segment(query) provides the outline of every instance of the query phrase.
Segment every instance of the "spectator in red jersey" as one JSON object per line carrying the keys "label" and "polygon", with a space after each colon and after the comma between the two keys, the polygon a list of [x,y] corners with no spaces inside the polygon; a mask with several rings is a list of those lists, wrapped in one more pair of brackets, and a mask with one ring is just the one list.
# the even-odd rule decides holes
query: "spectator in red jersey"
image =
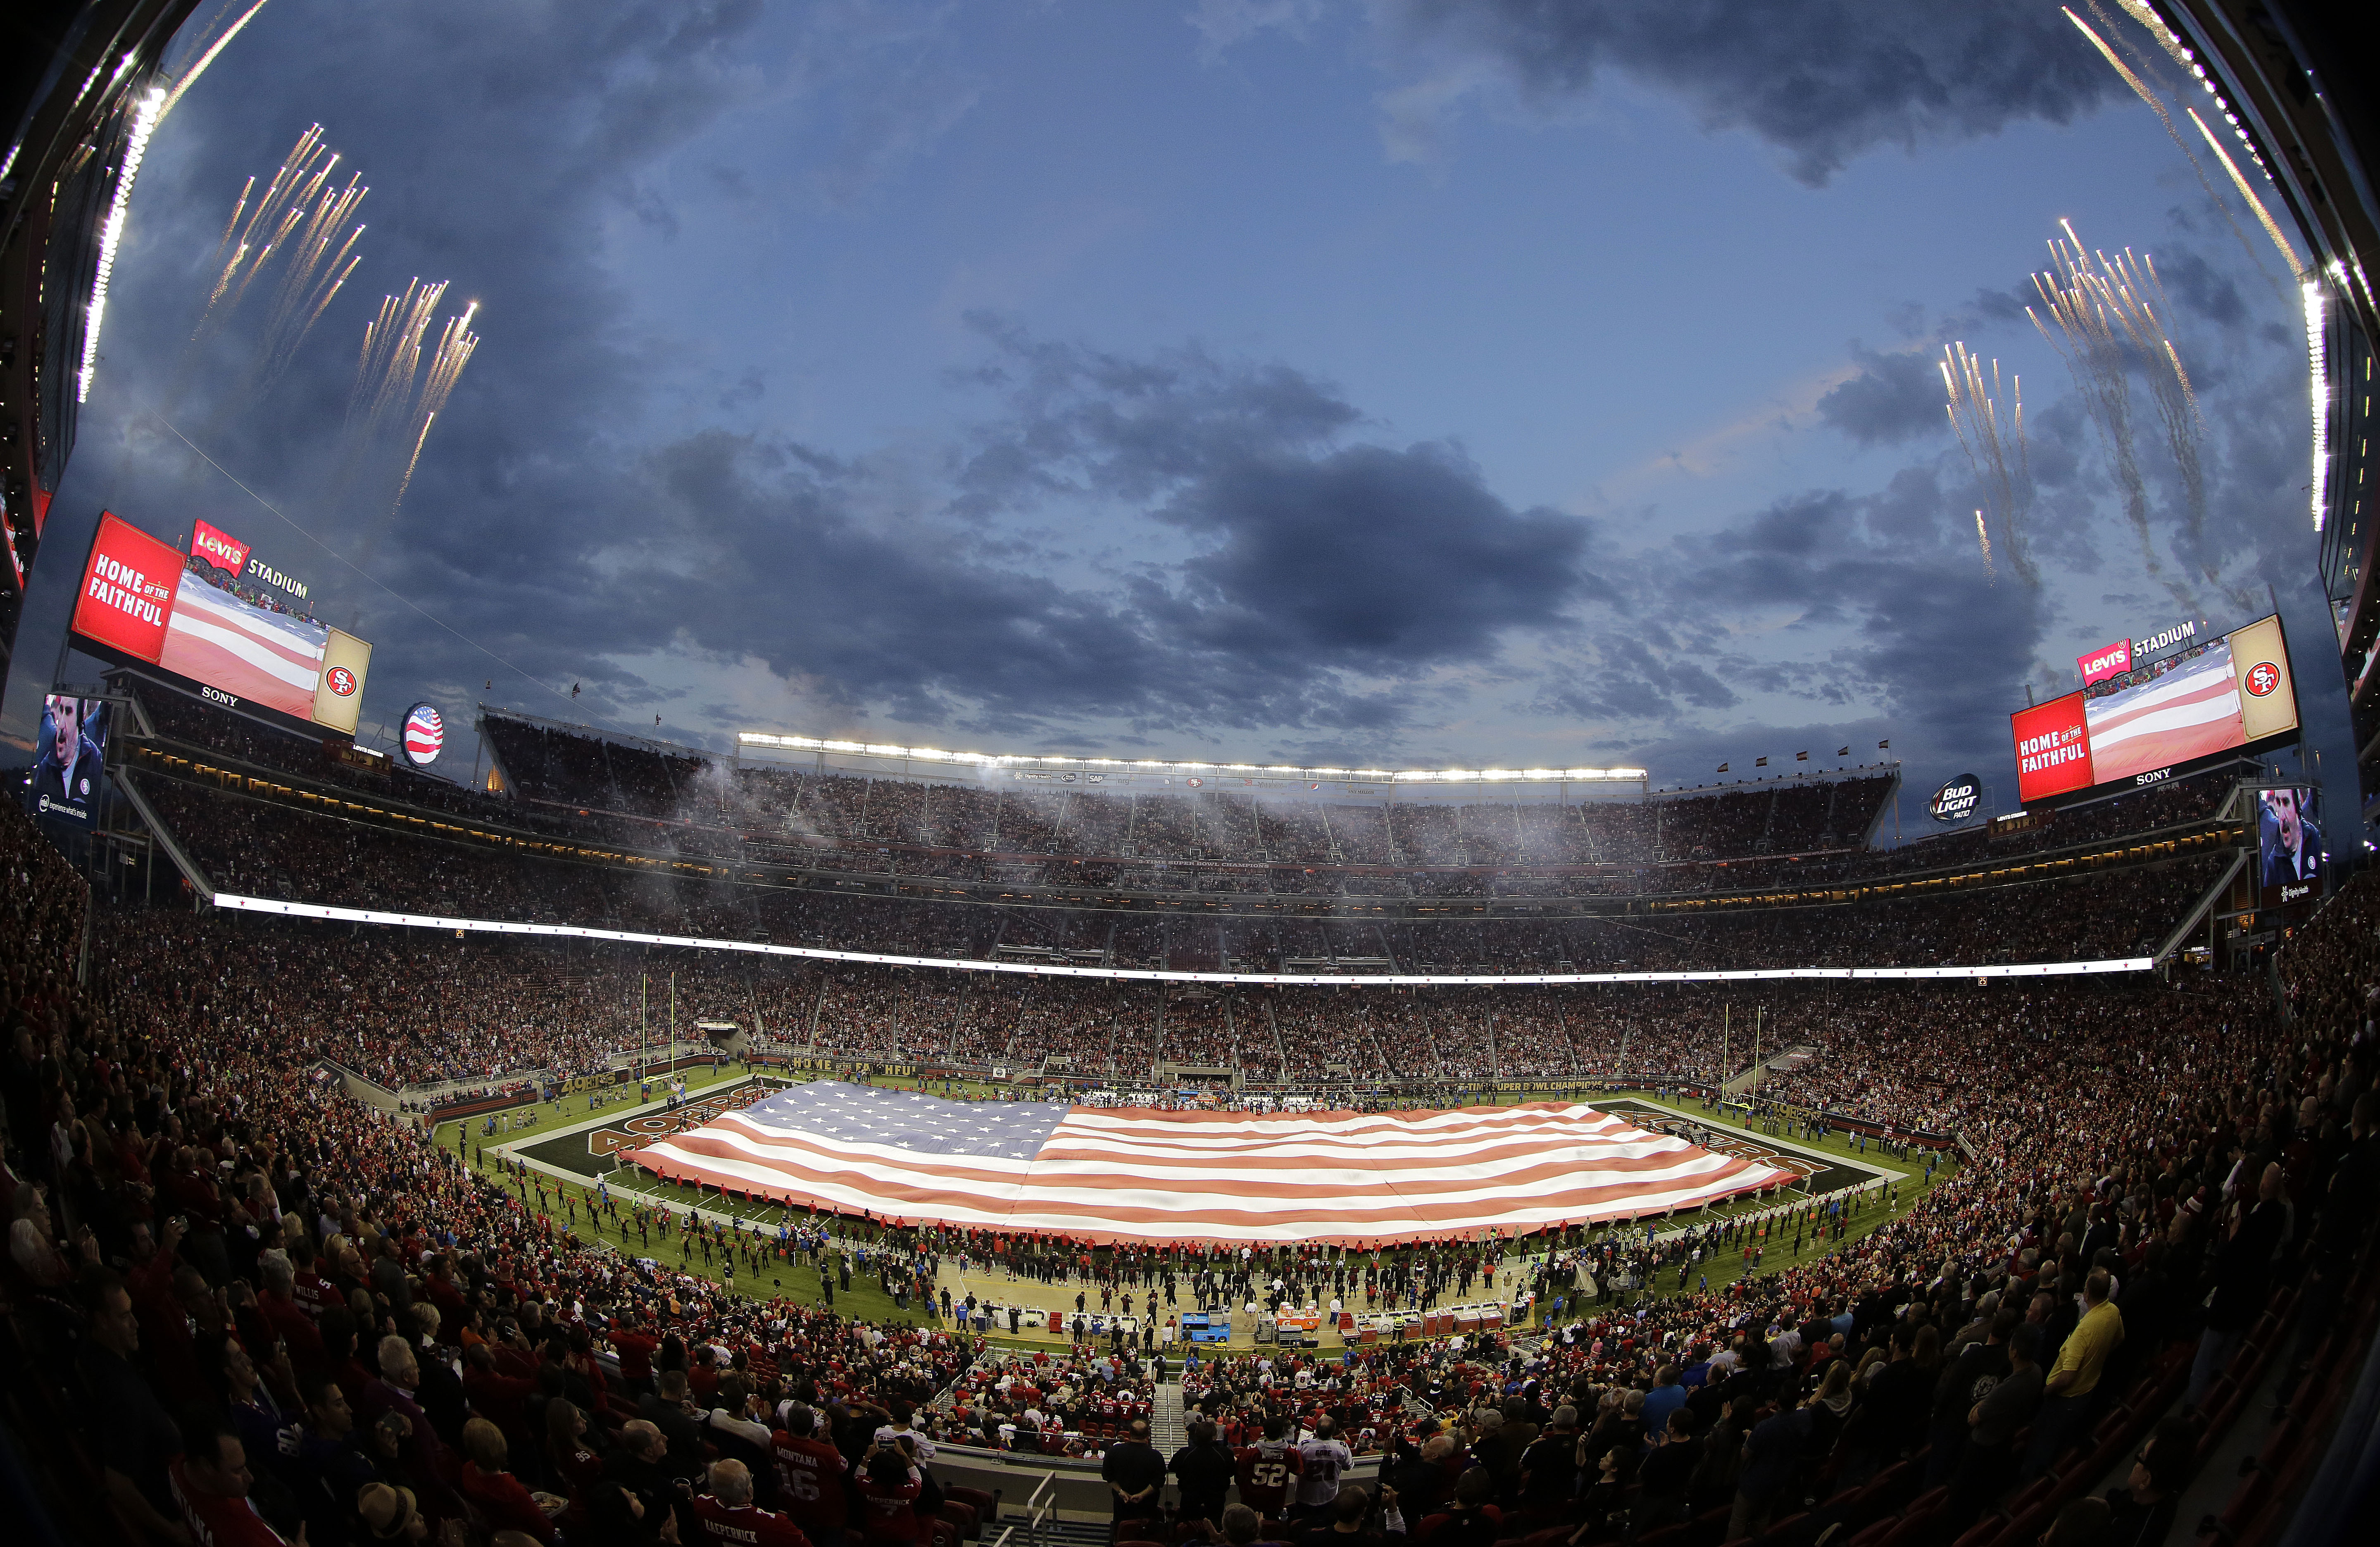
{"label": "spectator in red jersey", "polygon": [[258,1265],[263,1286],[257,1297],[257,1310],[287,1348],[294,1370],[299,1375],[330,1373],[330,1367],[314,1319],[305,1311],[295,1297],[296,1271],[286,1252],[277,1249],[261,1254]]}
{"label": "spectator in red jersey", "polygon": [[750,1544],[754,1547],[811,1547],[802,1530],[784,1516],[758,1507],[753,1502],[753,1479],[745,1463],[728,1458],[713,1463],[709,1469],[710,1494],[697,1496],[692,1505],[707,1541]]}
{"label": "spectator in red jersey", "polygon": [[611,1325],[610,1342],[618,1358],[622,1377],[632,1397],[639,1398],[654,1389],[652,1359],[661,1344],[641,1322],[626,1325],[615,1319]]}
{"label": "spectator in red jersey", "polygon": [[806,1405],[793,1404],[786,1408],[781,1426],[773,1431],[771,1447],[779,1473],[781,1496],[786,1503],[786,1512],[817,1547],[844,1547],[847,1512],[844,1478],[849,1463],[835,1445],[818,1434],[818,1415]]}
{"label": "spectator in red jersey", "polygon": [[172,1491],[190,1537],[205,1547],[279,1547],[289,1541],[270,1526],[256,1513],[248,1497],[253,1480],[243,1444],[230,1424],[210,1414],[192,1420],[184,1437],[184,1452],[169,1468]]}
{"label": "spectator in red jersey", "polygon": [[923,1490],[919,1471],[901,1451],[870,1444],[862,1455],[860,1465],[860,1490],[864,1512],[864,1539],[869,1543],[910,1543],[919,1540],[919,1526],[913,1507]]}
{"label": "spectator in red jersey", "polygon": [[486,1419],[473,1418],[463,1428],[463,1447],[468,1457],[462,1471],[460,1492],[494,1530],[518,1530],[551,1547],[558,1538],[555,1524],[532,1495],[507,1468],[508,1447],[503,1431]]}
{"label": "spectator in red jersey", "polygon": [[590,1426],[585,1412],[568,1399],[555,1396],[546,1406],[547,1438],[544,1456],[557,1486],[565,1492],[571,1504],[561,1518],[565,1526],[573,1526],[584,1519],[586,1490],[602,1476],[602,1459],[585,1440]]}
{"label": "spectator in red jersey", "polygon": [[1275,1415],[1265,1419],[1263,1438],[1237,1453],[1237,1479],[1241,1499],[1269,1520],[1283,1519],[1290,1490],[1301,1465],[1296,1448],[1287,1441],[1288,1424],[1285,1419]]}

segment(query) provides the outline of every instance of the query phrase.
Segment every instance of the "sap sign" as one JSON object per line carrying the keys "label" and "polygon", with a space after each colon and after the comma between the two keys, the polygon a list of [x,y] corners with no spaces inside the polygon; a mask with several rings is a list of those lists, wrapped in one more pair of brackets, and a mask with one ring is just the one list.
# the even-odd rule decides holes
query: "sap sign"
{"label": "sap sign", "polygon": [[1981,800],[1981,783],[1974,774],[1961,774],[1941,786],[1930,798],[1928,810],[1937,822],[1950,823],[1966,820],[1974,813]]}

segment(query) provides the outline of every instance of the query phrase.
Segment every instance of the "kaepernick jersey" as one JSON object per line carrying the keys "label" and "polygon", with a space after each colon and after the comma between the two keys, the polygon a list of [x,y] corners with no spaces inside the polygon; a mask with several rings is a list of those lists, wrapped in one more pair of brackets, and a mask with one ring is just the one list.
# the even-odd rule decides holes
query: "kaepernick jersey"
{"label": "kaepernick jersey", "polygon": [[1237,1478],[1240,1499],[1265,1518],[1281,1518],[1291,1483],[1300,1471],[1300,1459],[1297,1451],[1286,1441],[1263,1440],[1237,1453]]}
{"label": "kaepernick jersey", "polygon": [[751,1544],[755,1547],[811,1547],[805,1534],[784,1516],[753,1506],[732,1507],[706,1494],[693,1499],[693,1508],[699,1521],[703,1540],[710,1542]]}

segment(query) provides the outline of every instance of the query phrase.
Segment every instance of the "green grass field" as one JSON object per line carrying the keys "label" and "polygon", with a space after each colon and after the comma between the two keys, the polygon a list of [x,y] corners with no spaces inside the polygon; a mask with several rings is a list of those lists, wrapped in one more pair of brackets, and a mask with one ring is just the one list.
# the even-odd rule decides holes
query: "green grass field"
{"label": "green grass field", "polygon": [[[596,1183],[538,1176],[532,1186],[542,1185],[558,1228],[575,1228],[581,1240],[601,1239],[625,1251],[715,1282],[725,1281],[721,1262],[698,1253],[686,1261],[679,1230],[644,1234],[629,1226],[631,1203],[669,1210],[681,1219],[689,1207],[747,1222],[772,1236],[779,1222],[807,1218],[802,1211],[730,1200],[625,1167],[606,1174],[606,1185],[620,1207],[620,1223],[590,1218]],[[1593,1092],[1597,1102],[1682,1116],[1715,1129],[1743,1133],[1755,1142],[1772,1137],[1801,1150],[1906,1174],[1896,1210],[1870,1200],[1854,1214],[1845,1238],[1829,1249],[1842,1250],[1904,1211],[1935,1181],[1948,1178],[1958,1159],[1952,1151],[1929,1182],[1922,1157],[1908,1161],[1890,1160],[1873,1145],[1864,1154],[1852,1138],[1840,1134],[1811,1139],[1767,1134],[1766,1125],[1725,1118],[1695,1102],[1672,1102],[1641,1091]],[[486,1137],[474,1120],[441,1125],[433,1141],[459,1149],[467,1163],[513,1190],[517,1184],[500,1175],[493,1151],[501,1144],[535,1158],[543,1135],[615,1113],[624,1118],[638,1109],[633,1102],[589,1108],[584,1093],[533,1107],[535,1123]],[[734,1284],[738,1294],[784,1296],[806,1306],[821,1303],[818,1267],[764,1258],[758,1269],[740,1260]],[[833,1308],[846,1315],[880,1322],[935,1320],[921,1304],[902,1311],[872,1280],[855,1273],[851,1289],[836,1291]],[[1742,1275],[1740,1253],[1723,1249],[1699,1267],[1688,1285],[1718,1291]],[[970,1097],[990,1095],[990,1088],[965,1082],[878,1079],[880,1086]],[[1769,1277],[1795,1262],[1791,1228],[1769,1236],[1760,1276]],[[688,1075],[688,1099],[745,1082],[751,1076],[736,1066],[715,1075]],[[1820,1189],[1854,1185],[1865,1173],[1834,1165],[1812,1178]],[[995,1344],[1047,1347],[1059,1339],[1047,1334],[1013,1338],[1001,1334]],[[1757,1212],[1761,1205],[1748,1202],[1711,1211],[1707,1218],[1720,1220]],[[1653,1293],[1663,1297],[1679,1293],[1674,1270],[1667,1270]],[[1803,1260],[1820,1254],[1805,1237]],[[1537,1095],[1515,1096],[1514,1101],[1546,1099]]]}

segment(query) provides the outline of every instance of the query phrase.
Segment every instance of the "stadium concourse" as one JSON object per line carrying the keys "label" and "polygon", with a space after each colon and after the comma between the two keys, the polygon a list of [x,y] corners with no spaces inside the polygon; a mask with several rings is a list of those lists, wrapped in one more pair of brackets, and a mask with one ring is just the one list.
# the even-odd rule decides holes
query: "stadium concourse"
{"label": "stadium concourse", "polygon": [[[182,1541],[183,1504],[233,1540],[375,1541],[410,1514],[461,1538],[647,1541],[664,1519],[692,1541],[719,1500],[678,1488],[711,1456],[746,1460],[761,1501],[824,1541],[867,1500],[871,1541],[965,1535],[990,1468],[1139,1467],[1131,1421],[1188,1408],[1239,1451],[1238,1498],[1300,1517],[1256,1530],[1283,1541],[1327,1516],[1270,1491],[1281,1443],[1328,1459],[1337,1435],[1366,1453],[1348,1519],[1452,1545],[1485,1541],[2028,1543],[2085,1499],[2120,1541],[2178,1541],[2211,1514],[2233,1541],[2270,1541],[2330,1439],[2378,1322],[2372,1261],[2374,895],[2357,880],[2254,972],[1390,986],[1365,976],[2041,964],[2158,956],[2204,907],[2240,834],[2218,817],[2225,791],[2184,785],[2039,832],[1957,841],[1933,867],[1887,855],[1762,853],[1788,798],[1725,793],[1652,803],[1662,832],[1695,832],[1710,859],[1487,866],[1475,908],[1440,907],[1417,860],[1362,894],[1234,893],[1191,919],[1122,883],[1071,900],[1000,883],[856,895],[832,868],[698,865],[687,855],[737,830],[697,823],[665,863],[594,802],[673,810],[620,746],[546,729],[545,806],[373,774],[161,711],[127,749],[125,787],[164,874],[110,863],[93,886],[19,817],[5,819],[10,1412],[45,1532],[96,1517],[96,1540]],[[1326,1240],[1096,1244],[1049,1231],[887,1227],[896,1211],[790,1212],[530,1163],[503,1122],[602,1090],[701,1021],[733,1021],[763,1067],[996,1097],[1202,1089],[1195,1102],[1410,1110],[1557,1090],[1658,1087],[1700,1138],[1888,1170],[1725,1212],[1363,1249]],[[228,895],[939,957],[941,968],[358,924],[206,906]],[[1163,1356],[1165,1320],[1251,1302],[1273,1317],[1332,1300],[1370,1312],[1499,1306],[1504,1325],[1384,1322],[1379,1335],[1247,1346]],[[1135,1305],[1144,1348],[1107,1323],[1014,1340],[970,1318],[959,1285],[988,1305]],[[1196,974],[1318,962],[1346,977],[1330,985],[1058,976],[1064,964]],[[1707,874],[1733,859],[1832,866],[1834,893],[1714,890]],[[1195,1442],[1170,1459],[1194,1517],[1232,1496]],[[1500,886],[1524,871],[1569,909],[1513,914]],[[1760,1068],[1751,1129],[1705,1104]],[[1123,1540],[1195,1540],[1212,1528],[1150,1517]],[[942,1504],[907,1498],[900,1435]],[[1187,799],[1159,822],[1204,822]]]}

